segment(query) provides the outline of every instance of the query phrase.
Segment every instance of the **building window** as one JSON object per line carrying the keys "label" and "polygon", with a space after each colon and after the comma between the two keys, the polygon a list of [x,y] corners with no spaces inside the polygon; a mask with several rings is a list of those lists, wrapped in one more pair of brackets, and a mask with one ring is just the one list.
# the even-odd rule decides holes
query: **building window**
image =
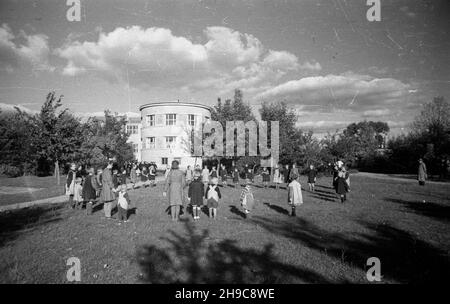
{"label": "building window", "polygon": [[126,126],[126,132],[129,134],[138,134],[138,125],[133,125],[129,124],[127,125]]}
{"label": "building window", "polygon": [[133,153],[138,153],[138,144],[132,144],[133,149]]}
{"label": "building window", "polygon": [[146,145],[147,149],[155,149],[155,137],[147,137],[146,140]]}
{"label": "building window", "polygon": [[166,143],[166,147],[170,149],[173,149],[175,147],[176,137],[174,136],[167,136],[165,137]]}
{"label": "building window", "polygon": [[195,126],[195,117],[196,119],[195,115],[189,114],[188,117],[188,125],[193,126]]}
{"label": "building window", "polygon": [[164,165],[168,165],[168,159],[169,158],[163,157],[161,162],[163,166]]}
{"label": "building window", "polygon": [[155,124],[155,115],[147,115],[146,118],[146,124],[149,126],[154,126]]}
{"label": "building window", "polygon": [[166,114],[166,125],[176,125],[176,114]]}

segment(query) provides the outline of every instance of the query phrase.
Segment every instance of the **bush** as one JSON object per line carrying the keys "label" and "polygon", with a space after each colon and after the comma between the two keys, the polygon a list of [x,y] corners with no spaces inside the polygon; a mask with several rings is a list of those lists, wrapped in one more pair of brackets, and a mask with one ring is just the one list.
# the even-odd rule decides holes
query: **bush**
{"label": "bush", "polygon": [[22,175],[22,171],[18,167],[10,165],[5,164],[1,164],[0,167],[0,175],[4,175],[10,177],[17,177]]}

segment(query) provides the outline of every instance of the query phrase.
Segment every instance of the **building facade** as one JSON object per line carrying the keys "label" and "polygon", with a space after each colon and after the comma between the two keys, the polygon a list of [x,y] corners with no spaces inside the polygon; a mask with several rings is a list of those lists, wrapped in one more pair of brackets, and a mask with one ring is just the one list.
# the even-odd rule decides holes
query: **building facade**
{"label": "building facade", "polygon": [[155,162],[159,168],[164,168],[174,160],[178,160],[181,168],[185,168],[189,165],[194,166],[197,164],[202,165],[202,157],[193,157],[191,151],[191,131],[194,129],[201,129],[203,123],[211,118],[211,108],[202,104],[178,102],[160,102],[142,105],[139,109],[141,114],[141,120],[136,132],[140,135],[139,142],[135,142],[136,138],[130,139],[131,143],[136,146],[139,161]]}
{"label": "building facade", "polygon": [[127,142],[132,144],[133,148],[133,152],[134,156],[137,161],[141,161],[141,150],[142,150],[141,131],[142,127],[141,122],[141,118],[139,117],[131,117],[127,115],[125,115],[126,123],[126,131],[129,135]]}

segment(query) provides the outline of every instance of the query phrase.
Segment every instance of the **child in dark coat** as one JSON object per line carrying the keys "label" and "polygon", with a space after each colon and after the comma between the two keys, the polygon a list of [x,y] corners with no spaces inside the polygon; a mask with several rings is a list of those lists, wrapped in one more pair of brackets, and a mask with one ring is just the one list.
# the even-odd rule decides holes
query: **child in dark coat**
{"label": "child in dark coat", "polygon": [[314,165],[311,164],[310,166],[310,170],[308,172],[308,182],[309,190],[313,192],[315,191],[315,184],[317,176],[317,172],[314,168]]}
{"label": "child in dark coat", "polygon": [[201,174],[201,172],[197,170],[194,173],[193,177],[193,181],[189,184],[188,195],[188,200],[189,200],[192,207],[192,211],[194,220],[196,220],[200,219],[201,208],[203,204],[203,200],[204,186],[200,178]]}
{"label": "child in dark coat", "polygon": [[239,171],[237,167],[235,167],[233,173],[232,172],[233,176],[233,183],[235,184],[235,188],[237,188],[237,186],[239,183]]}

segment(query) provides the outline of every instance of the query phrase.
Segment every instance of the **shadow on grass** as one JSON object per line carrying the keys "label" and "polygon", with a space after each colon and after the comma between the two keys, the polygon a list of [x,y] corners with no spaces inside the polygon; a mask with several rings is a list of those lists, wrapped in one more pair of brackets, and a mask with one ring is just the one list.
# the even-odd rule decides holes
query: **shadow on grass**
{"label": "shadow on grass", "polygon": [[289,211],[279,206],[272,204],[268,203],[264,203],[264,205],[268,206],[271,209],[281,214],[285,215],[289,215]]}
{"label": "shadow on grass", "polygon": [[33,207],[0,213],[0,248],[17,238],[21,234],[47,224],[59,221],[62,219],[61,214],[62,210],[68,205],[65,203],[49,205]]}
{"label": "shadow on grass", "polygon": [[142,281],[149,283],[214,283],[218,284],[229,283],[241,284],[256,283],[280,283],[289,282],[296,278],[305,282],[318,283],[328,283],[328,280],[311,270],[279,262],[273,254],[273,244],[266,244],[262,250],[240,248],[235,240],[225,239],[218,241],[211,241],[207,230],[197,231],[192,223],[184,222],[185,233],[177,233],[169,230],[169,237],[160,239],[168,246],[161,247],[149,245],[139,248],[137,252],[137,259],[143,273]]}
{"label": "shadow on grass", "polygon": [[357,222],[371,232],[366,234],[358,233],[349,234],[337,233],[332,233],[313,224],[303,219],[297,219],[293,221],[275,221],[268,218],[255,218],[251,220],[270,232],[299,242],[312,249],[323,252],[345,264],[367,271],[366,261],[369,257],[378,257],[381,262],[381,272],[383,277],[403,283],[444,282],[450,272],[450,265],[446,252],[429,244],[410,233],[388,225],[380,225],[364,222]]}
{"label": "shadow on grass", "polygon": [[391,202],[401,204],[405,206],[414,213],[430,217],[439,220],[447,222],[450,221],[450,206],[446,206],[438,204],[432,202],[428,202],[424,203],[419,201],[413,202],[415,201],[408,201],[400,199],[389,198],[385,198],[385,200]]}
{"label": "shadow on grass", "polygon": [[234,205],[230,205],[230,212],[235,214],[245,219],[246,217],[245,213],[240,210],[235,206]]}
{"label": "shadow on grass", "polygon": [[[329,186],[325,186],[316,184],[315,187],[318,188],[327,189],[334,190],[334,187]],[[318,191],[317,188],[316,191]]]}
{"label": "shadow on grass", "polygon": [[336,193],[336,192],[325,191],[317,189],[312,193],[315,193],[319,195],[323,195],[328,196],[335,197]]}

